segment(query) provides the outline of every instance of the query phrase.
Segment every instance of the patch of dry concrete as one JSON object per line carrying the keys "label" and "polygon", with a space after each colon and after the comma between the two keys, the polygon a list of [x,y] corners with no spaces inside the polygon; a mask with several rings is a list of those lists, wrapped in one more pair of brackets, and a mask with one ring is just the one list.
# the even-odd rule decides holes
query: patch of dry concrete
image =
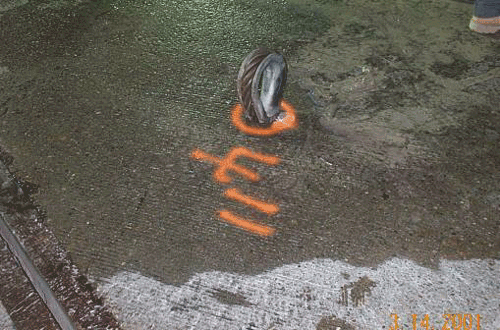
{"label": "patch of dry concrete", "polygon": [[[394,324],[393,314],[397,314],[399,329],[412,329],[412,313],[422,320],[426,314],[429,319],[429,328],[446,329],[443,314],[468,315],[473,316],[474,328],[497,330],[500,319],[500,297],[498,293],[500,265],[499,260],[487,260],[441,261],[437,269],[422,267],[409,260],[393,258],[373,268],[355,267],[344,262],[327,259],[316,259],[301,263],[285,265],[253,276],[215,271],[194,274],[187,282],[179,286],[169,285],[135,273],[123,272],[102,280],[97,290],[106,297],[113,310],[126,329],[169,329],[274,330],[345,330],[390,329]],[[212,293],[219,291],[226,296],[238,297],[247,303],[229,303]],[[349,305],[338,299],[348,288],[349,294]],[[479,313],[480,317],[479,326],[476,319]]]}

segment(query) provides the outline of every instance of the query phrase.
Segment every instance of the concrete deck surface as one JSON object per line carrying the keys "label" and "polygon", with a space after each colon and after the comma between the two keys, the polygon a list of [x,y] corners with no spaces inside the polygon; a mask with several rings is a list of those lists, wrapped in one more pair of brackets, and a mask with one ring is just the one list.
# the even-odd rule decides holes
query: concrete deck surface
{"label": "concrete deck surface", "polygon": [[[421,320],[427,313],[435,326],[444,327],[443,314],[481,316],[481,329],[500,329],[500,98],[500,39],[483,36],[467,30],[473,6],[459,1],[416,0],[408,1],[363,0],[219,1],[201,0],[89,1],[0,1],[0,147],[12,160],[8,170],[27,186],[32,199],[44,215],[44,223],[78,268],[89,279],[125,329],[389,329],[395,312],[411,330],[413,313]],[[258,45],[281,51],[289,62],[289,76],[284,98],[296,108],[299,128],[270,137],[254,137],[243,134],[231,124],[230,111],[237,101],[235,81],[241,60]],[[255,183],[231,171],[232,183],[224,185],[213,178],[214,164],[190,158],[195,148],[222,158],[235,146],[279,157],[276,167],[242,158],[238,163],[259,173],[263,179]],[[215,214],[224,209],[273,228],[276,234],[265,238],[231,226]],[[238,188],[245,195],[279,206],[279,212],[270,216],[223,195],[227,188]]]}

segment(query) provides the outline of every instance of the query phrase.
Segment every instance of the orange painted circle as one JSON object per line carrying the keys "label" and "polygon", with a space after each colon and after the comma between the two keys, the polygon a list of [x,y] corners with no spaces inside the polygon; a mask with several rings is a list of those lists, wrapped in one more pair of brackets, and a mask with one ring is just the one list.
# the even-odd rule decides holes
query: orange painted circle
{"label": "orange painted circle", "polygon": [[236,104],[233,108],[231,114],[232,123],[236,126],[235,127],[244,133],[249,135],[264,136],[270,136],[275,135],[281,132],[286,130],[290,130],[298,127],[298,119],[297,119],[294,107],[289,103],[283,99],[282,99],[280,103],[280,107],[286,114],[285,118],[281,121],[276,121],[272,123],[270,127],[266,128],[253,127],[246,124],[242,118],[244,110],[242,104]]}

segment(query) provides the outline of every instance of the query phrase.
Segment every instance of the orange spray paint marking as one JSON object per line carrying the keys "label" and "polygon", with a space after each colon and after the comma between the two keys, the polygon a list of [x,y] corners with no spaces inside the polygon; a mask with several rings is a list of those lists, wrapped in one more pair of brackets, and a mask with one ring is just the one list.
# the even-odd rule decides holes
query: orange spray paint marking
{"label": "orange spray paint marking", "polygon": [[298,127],[298,121],[295,112],[295,110],[292,105],[283,99],[280,102],[280,107],[286,114],[285,118],[281,121],[276,121],[272,123],[270,127],[266,128],[253,127],[246,124],[242,118],[243,112],[244,110],[242,105],[238,104],[233,107],[231,114],[232,123],[241,131],[246,134],[250,135],[263,136],[271,136],[279,133],[286,130],[290,130]]}
{"label": "orange spray paint marking", "polygon": [[215,180],[222,183],[232,183],[232,178],[226,174],[226,171],[231,170],[252,181],[256,181],[260,180],[260,176],[253,171],[249,170],[243,166],[234,163],[237,157],[243,156],[269,165],[276,165],[281,161],[278,157],[255,152],[243,147],[235,147],[228,153],[226,157],[222,159],[206,153],[199,149],[195,149],[191,154],[191,157],[195,159],[208,161],[219,166],[214,173]]}
{"label": "orange spray paint marking", "polygon": [[235,226],[243,229],[250,232],[263,236],[269,236],[274,235],[276,230],[274,228],[264,225],[259,224],[253,221],[244,219],[237,216],[226,210],[219,210],[218,213],[219,217],[225,221]]}
{"label": "orange spray paint marking", "polygon": [[[239,174],[250,181],[256,181],[260,180],[260,176],[255,172],[250,170],[243,166],[234,163],[238,157],[244,157],[270,165],[275,165],[280,162],[280,158],[275,156],[255,152],[243,147],[235,147],[230,150],[226,157],[220,158],[209,154],[197,148],[190,153],[192,158],[198,160],[211,162],[217,167],[213,174],[214,178],[217,182],[226,184],[232,182],[232,178],[226,172],[230,170]],[[269,128],[262,128],[249,126],[242,120],[243,108],[239,103],[233,107],[231,115],[233,124],[242,132],[249,135],[266,136],[274,135],[286,130],[295,129],[298,125],[298,121],[293,106],[283,99],[280,102],[280,108],[285,112],[285,116],[282,120],[273,122]],[[271,236],[275,234],[276,230],[272,227],[239,217],[226,210],[220,210],[216,212],[220,218],[232,225],[258,235],[265,236]],[[278,205],[258,200],[243,194],[239,189],[231,188],[224,191],[224,196],[242,203],[257,209],[269,215],[275,215],[279,210]]]}
{"label": "orange spray paint marking", "polygon": [[243,195],[239,189],[235,188],[230,188],[232,189],[228,189],[224,192],[224,196],[242,203],[253,207],[267,214],[271,215],[275,214],[279,211],[279,207],[275,204],[266,203],[266,202],[254,199],[246,195]]}

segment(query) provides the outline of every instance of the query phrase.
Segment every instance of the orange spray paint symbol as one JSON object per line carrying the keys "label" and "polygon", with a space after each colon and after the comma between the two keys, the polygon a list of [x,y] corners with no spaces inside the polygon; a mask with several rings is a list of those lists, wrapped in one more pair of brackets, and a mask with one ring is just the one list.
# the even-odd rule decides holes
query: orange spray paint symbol
{"label": "orange spray paint symbol", "polygon": [[240,174],[251,181],[259,181],[260,177],[258,174],[240,165],[233,163],[238,156],[242,156],[270,165],[274,165],[279,163],[279,158],[271,155],[266,155],[254,152],[244,147],[237,147],[232,149],[226,157],[222,159],[219,158],[206,153],[196,148],[191,154],[192,158],[199,160],[206,160],[219,166],[214,173],[215,180],[222,183],[232,183],[232,178],[227,175],[226,171],[231,170]]}
{"label": "orange spray paint symbol", "polygon": [[259,224],[251,220],[244,219],[237,216],[226,210],[222,210],[218,211],[219,218],[220,217],[227,222],[235,226],[256,234],[263,236],[271,236],[275,234],[276,230],[269,226]]}
{"label": "orange spray paint symbol", "polygon": [[[244,147],[234,147],[230,151],[224,158],[220,158],[207,153],[199,149],[192,150],[191,158],[212,163],[217,167],[213,174],[215,181],[224,184],[232,183],[232,179],[227,172],[230,171],[237,173],[249,180],[255,182],[260,180],[260,176],[255,172],[235,163],[235,160],[239,157],[245,157],[263,163],[270,165],[277,165],[280,161],[279,157],[264,154],[252,151]],[[285,101],[281,99],[280,107],[285,111],[285,117],[280,121],[276,121],[268,128],[259,128],[246,125],[242,119],[243,107],[238,103],[232,110],[232,122],[242,132],[249,135],[268,136],[277,134],[283,131],[293,129],[297,127],[298,123],[293,106]],[[258,223],[254,221],[242,218],[234,214],[227,210],[219,210],[217,213],[221,219],[237,227],[258,235],[265,236],[271,236],[275,234],[276,230],[272,227]],[[259,200],[243,194],[238,188],[231,188],[224,191],[224,196],[254,208],[269,215],[275,215],[279,210],[278,205]]]}
{"label": "orange spray paint symbol", "polygon": [[244,133],[249,135],[262,136],[271,136],[279,133],[286,130],[290,130],[298,127],[298,121],[295,112],[295,110],[292,105],[283,99],[280,102],[280,108],[285,112],[285,116],[282,120],[278,120],[272,123],[270,127],[266,128],[262,128],[250,126],[247,125],[242,118],[244,110],[242,105],[238,104],[233,107],[231,115],[232,122],[238,129]]}
{"label": "orange spray paint symbol", "polygon": [[276,204],[272,204],[257,200],[245,195],[241,194],[240,190],[236,188],[227,189],[224,193],[224,196],[240,202],[247,205],[251,206],[257,209],[262,212],[272,215],[276,214],[279,210],[279,208]]}

